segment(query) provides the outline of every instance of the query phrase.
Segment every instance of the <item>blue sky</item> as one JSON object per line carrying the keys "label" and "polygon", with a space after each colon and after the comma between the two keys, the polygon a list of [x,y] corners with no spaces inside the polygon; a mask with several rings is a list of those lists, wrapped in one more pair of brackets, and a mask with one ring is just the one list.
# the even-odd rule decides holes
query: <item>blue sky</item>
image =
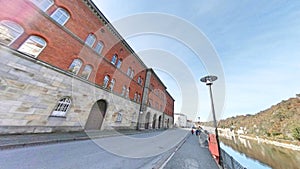
{"label": "blue sky", "polygon": [[[225,83],[216,81],[213,88],[217,116],[222,119],[237,115],[257,113],[262,110],[266,109],[279,102],[295,96],[295,94],[300,93],[300,56],[300,1],[271,1],[263,0],[241,1],[217,1],[191,0],[187,1],[173,0],[150,1],[146,0],[93,0],[105,16],[113,23],[136,14],[151,13],[167,14],[182,19],[198,29],[207,39],[216,51],[221,64],[224,75]],[[193,50],[178,40],[156,34],[144,33],[136,36],[124,37],[131,46],[139,55],[146,64],[154,68],[176,100],[175,111],[185,113],[193,120],[199,116],[203,122],[211,119],[209,96],[207,85],[199,83],[200,78],[214,71],[208,71],[205,60],[201,60]],[[177,71],[170,68],[164,69],[155,64],[149,54],[158,51],[174,57],[177,61],[187,65],[186,71],[191,73],[193,80],[189,81],[175,75]],[[169,29],[178,29],[183,28],[175,23],[169,24]],[[183,98],[186,88],[194,90],[186,93],[191,98]],[[225,100],[222,100],[223,95],[219,94],[221,89],[225,92]],[[170,63],[174,67],[180,67],[175,62]],[[116,27],[120,33],[123,27]],[[137,25],[129,25],[133,28]],[[202,55],[206,55],[204,50]],[[164,26],[163,24],[155,26]],[[184,33],[188,35],[189,31]]]}

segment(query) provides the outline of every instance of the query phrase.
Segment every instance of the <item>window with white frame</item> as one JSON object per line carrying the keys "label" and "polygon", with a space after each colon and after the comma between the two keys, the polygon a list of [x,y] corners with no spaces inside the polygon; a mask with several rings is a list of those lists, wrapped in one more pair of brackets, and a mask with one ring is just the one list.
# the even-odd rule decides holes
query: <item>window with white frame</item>
{"label": "window with white frame", "polygon": [[122,114],[123,113],[119,112],[116,119],[116,122],[122,122]]}
{"label": "window with white frame", "polygon": [[58,8],[52,13],[51,18],[53,19],[58,23],[61,25],[63,25],[67,22],[70,17],[70,15],[65,9],[61,8]]}
{"label": "window with white frame", "polygon": [[126,85],[123,85],[122,89],[121,96],[125,96],[126,90],[127,89]]}
{"label": "window with white frame", "polygon": [[118,55],[114,54],[111,60],[111,63],[115,65],[118,57],[116,56]]}
{"label": "window with white frame", "polygon": [[18,24],[12,21],[6,20],[2,20],[0,23],[0,43],[8,46],[12,44],[17,38],[21,36],[21,35],[24,31],[24,29]]}
{"label": "window with white frame", "polygon": [[137,101],[137,95],[138,95],[137,91],[134,95],[134,101]]}
{"label": "window with white frame", "polygon": [[92,71],[92,66],[90,65],[86,65],[83,70],[81,74],[81,78],[82,77],[86,79],[88,79]]}
{"label": "window with white frame", "polygon": [[130,90],[129,86],[126,90],[126,96],[124,97],[128,98],[129,96]]}
{"label": "window with white frame", "polygon": [[46,10],[55,3],[54,2],[53,0],[31,0],[33,3],[43,11],[47,11]]}
{"label": "window with white frame", "polygon": [[137,83],[141,85],[142,84],[142,80],[140,75],[137,80]]}
{"label": "window with white frame", "polygon": [[68,71],[76,75],[77,75],[82,65],[82,61],[79,59],[74,59],[70,66],[69,67]]}
{"label": "window with white frame", "polygon": [[86,39],[85,44],[91,47],[93,47],[94,44],[96,40],[96,38],[94,34],[89,34],[87,38]]}
{"label": "window with white frame", "polygon": [[106,88],[107,88],[108,84],[110,79],[108,75],[106,75],[103,80],[103,87]]}
{"label": "window with white frame", "polygon": [[139,93],[137,97],[137,102],[140,102],[141,100],[141,95]]}
{"label": "window with white frame", "polygon": [[134,76],[134,72],[135,74],[134,70],[132,70],[130,76],[130,78],[133,78]]}
{"label": "window with white frame", "polygon": [[65,116],[71,105],[71,101],[70,97],[65,97],[61,99],[60,99],[57,104],[52,113],[51,112],[51,116],[64,117],[65,117]]}
{"label": "window with white frame", "polygon": [[32,35],[33,36],[31,36],[20,46],[18,50],[21,52],[28,54],[32,56],[37,57],[46,46],[47,45],[46,41],[42,38],[41,37]]}
{"label": "window with white frame", "polygon": [[112,92],[115,84],[115,79],[112,79],[110,83],[110,89]]}
{"label": "window with white frame", "polygon": [[122,64],[122,59],[119,59],[116,66],[119,70]]}
{"label": "window with white frame", "polygon": [[95,47],[94,50],[98,53],[100,54],[103,48],[103,43],[99,41]]}
{"label": "window with white frame", "polygon": [[132,69],[131,68],[130,66],[127,71],[127,76],[129,76],[130,77]]}

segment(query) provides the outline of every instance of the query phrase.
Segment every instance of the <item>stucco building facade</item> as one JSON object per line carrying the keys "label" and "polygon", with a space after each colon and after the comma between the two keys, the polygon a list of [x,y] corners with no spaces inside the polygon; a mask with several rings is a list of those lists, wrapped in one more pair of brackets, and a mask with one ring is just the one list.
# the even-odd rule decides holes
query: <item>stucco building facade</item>
{"label": "stucco building facade", "polygon": [[147,67],[127,43],[94,4],[89,0],[15,0],[8,3],[0,2],[0,62],[0,95],[0,133],[32,133],[62,131],[99,130],[118,128],[145,129],[173,127],[174,98],[168,93],[166,87],[152,69]]}

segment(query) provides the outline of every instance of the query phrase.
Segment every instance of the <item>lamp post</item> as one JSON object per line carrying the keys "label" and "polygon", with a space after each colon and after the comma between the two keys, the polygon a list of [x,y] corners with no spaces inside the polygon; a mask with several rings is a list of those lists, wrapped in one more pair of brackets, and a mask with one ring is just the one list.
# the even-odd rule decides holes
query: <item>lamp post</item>
{"label": "lamp post", "polygon": [[200,81],[206,83],[207,86],[209,86],[210,97],[211,101],[211,107],[213,115],[215,131],[216,135],[218,149],[219,155],[219,163],[222,167],[223,166],[222,161],[221,153],[220,148],[219,138],[218,136],[217,123],[215,113],[213,100],[212,91],[211,87],[213,83],[213,81],[217,80],[217,76],[208,75],[210,76],[206,76],[200,79]]}

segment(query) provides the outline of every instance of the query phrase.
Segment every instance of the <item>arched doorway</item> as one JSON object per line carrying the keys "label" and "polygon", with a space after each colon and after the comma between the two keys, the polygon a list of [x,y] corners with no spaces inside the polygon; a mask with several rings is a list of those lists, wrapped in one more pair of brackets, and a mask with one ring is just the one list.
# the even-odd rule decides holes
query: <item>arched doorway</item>
{"label": "arched doorway", "polygon": [[149,127],[150,116],[150,112],[149,111],[146,115],[145,122],[145,129],[148,129]]}
{"label": "arched doorway", "polygon": [[167,128],[169,128],[169,119],[167,119]]}
{"label": "arched doorway", "polygon": [[90,113],[85,126],[85,130],[100,130],[102,125],[103,119],[104,119],[107,107],[107,104],[105,100],[97,100],[99,101],[95,102],[90,111]]}
{"label": "arched doorway", "polygon": [[161,128],[161,116],[159,116],[158,123],[158,128]]}
{"label": "arched doorway", "polygon": [[155,129],[156,127],[156,113],[153,117],[152,128]]}

